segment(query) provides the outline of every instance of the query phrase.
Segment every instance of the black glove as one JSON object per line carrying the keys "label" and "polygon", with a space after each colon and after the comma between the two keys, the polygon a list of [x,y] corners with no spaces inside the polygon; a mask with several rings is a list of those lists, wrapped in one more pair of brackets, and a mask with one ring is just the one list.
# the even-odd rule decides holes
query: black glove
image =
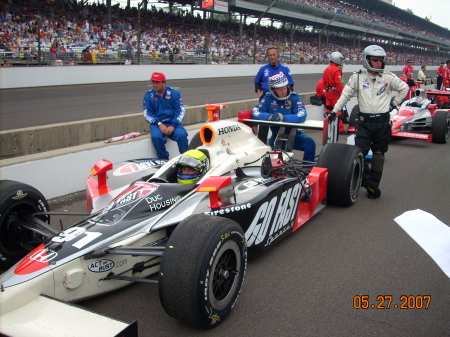
{"label": "black glove", "polygon": [[394,109],[398,110],[398,107],[394,102],[395,97],[393,97],[390,102],[390,106],[391,110],[395,110]]}
{"label": "black glove", "polygon": [[326,113],[325,112],[324,117],[329,119],[330,122],[334,121],[335,117],[336,119],[336,113],[334,112],[330,112],[332,113]]}
{"label": "black glove", "polygon": [[269,122],[270,121],[279,122],[284,120],[284,116],[280,113],[275,113],[268,117]]}

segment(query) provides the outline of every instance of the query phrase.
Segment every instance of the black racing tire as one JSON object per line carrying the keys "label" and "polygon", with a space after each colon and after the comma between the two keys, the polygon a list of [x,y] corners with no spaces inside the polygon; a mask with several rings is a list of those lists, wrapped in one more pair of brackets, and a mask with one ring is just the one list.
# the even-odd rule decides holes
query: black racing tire
{"label": "black racing tire", "polygon": [[[20,182],[8,180],[0,180],[0,266],[5,267],[10,267],[20,260],[30,251],[43,242],[43,237],[39,236],[35,233],[21,226],[20,222],[34,213],[42,211],[49,211],[49,206],[47,200],[38,190],[31,186]],[[37,216],[42,221],[50,223],[49,215]]]}
{"label": "black racing tire", "polygon": [[433,136],[432,135],[432,139],[434,143],[444,144],[448,141],[450,132],[450,125],[449,112],[442,110],[437,110],[433,118],[431,131]]}
{"label": "black racing tire", "polygon": [[331,143],[325,145],[320,153],[317,165],[319,167],[328,168],[327,199],[327,204],[348,207],[354,204],[359,193],[363,174],[364,159],[362,151],[359,147],[340,143]]}
{"label": "black racing tire", "polygon": [[349,126],[352,127],[356,127],[356,118],[357,114],[359,111],[359,106],[357,103],[352,109],[349,118]]}
{"label": "black racing tire", "polygon": [[203,144],[200,137],[200,133],[198,131],[192,138],[188,145],[188,150],[195,149],[198,147],[203,145]]}
{"label": "black racing tire", "polygon": [[201,214],[197,214],[187,218],[178,225],[170,237],[163,255],[160,267],[159,284],[159,294],[162,305],[167,314],[187,324],[203,328],[213,328],[222,323],[232,310],[238,298],[244,279],[247,261],[247,250],[244,232],[239,224],[229,219]]}

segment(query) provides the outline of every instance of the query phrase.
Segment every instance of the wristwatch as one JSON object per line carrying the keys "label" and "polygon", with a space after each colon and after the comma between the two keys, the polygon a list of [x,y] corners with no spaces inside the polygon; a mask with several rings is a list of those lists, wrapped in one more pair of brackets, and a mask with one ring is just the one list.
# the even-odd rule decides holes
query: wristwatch
{"label": "wristwatch", "polygon": [[157,124],[158,126],[162,124],[162,122],[158,122]]}

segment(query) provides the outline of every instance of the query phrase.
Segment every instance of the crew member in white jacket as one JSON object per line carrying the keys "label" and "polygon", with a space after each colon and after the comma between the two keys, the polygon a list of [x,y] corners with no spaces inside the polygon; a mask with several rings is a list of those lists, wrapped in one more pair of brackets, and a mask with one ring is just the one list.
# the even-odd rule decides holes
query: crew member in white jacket
{"label": "crew member in white jacket", "polygon": [[[375,45],[371,45],[364,49],[362,62],[365,69],[357,71],[351,76],[334,108],[332,113],[339,112],[356,93],[359,106],[359,111],[357,117],[357,127],[355,137],[355,145],[361,148],[365,157],[371,149],[374,154],[370,166],[365,162],[362,184],[367,190],[367,196],[373,200],[381,196],[380,184],[384,163],[384,153],[388,151],[388,147],[391,135],[390,120],[390,111],[398,105],[406,95],[408,90],[408,85],[402,81],[394,74],[384,70],[386,53],[382,47]],[[398,92],[397,96],[393,97],[394,91]]]}

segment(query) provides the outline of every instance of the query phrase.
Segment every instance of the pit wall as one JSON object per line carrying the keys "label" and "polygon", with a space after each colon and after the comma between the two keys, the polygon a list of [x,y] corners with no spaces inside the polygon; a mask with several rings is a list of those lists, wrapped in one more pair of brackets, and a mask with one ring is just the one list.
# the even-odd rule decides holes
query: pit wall
{"label": "pit wall", "polygon": [[[254,76],[261,65],[171,65],[95,66],[36,67],[14,67],[0,69],[0,89],[45,86],[141,81],[147,81],[152,71],[163,71],[168,79],[185,79]],[[149,132],[149,127],[140,113],[130,115],[80,121],[71,123],[55,124],[44,126],[4,131],[0,131],[0,159],[2,160],[97,142],[133,132]],[[228,108],[224,110],[222,118],[236,118],[238,111],[250,109],[257,103],[257,98],[244,101],[230,102],[215,102],[228,104]],[[207,118],[205,107],[201,106],[187,107],[187,114],[184,122],[186,126],[204,122]],[[322,73],[326,65],[290,65],[292,74],[299,74]],[[355,71],[361,68],[359,65],[345,66],[345,71]],[[309,98],[315,93],[303,93],[302,98],[305,103],[309,104]],[[401,71],[401,66],[392,66],[387,69],[393,71]]]}

